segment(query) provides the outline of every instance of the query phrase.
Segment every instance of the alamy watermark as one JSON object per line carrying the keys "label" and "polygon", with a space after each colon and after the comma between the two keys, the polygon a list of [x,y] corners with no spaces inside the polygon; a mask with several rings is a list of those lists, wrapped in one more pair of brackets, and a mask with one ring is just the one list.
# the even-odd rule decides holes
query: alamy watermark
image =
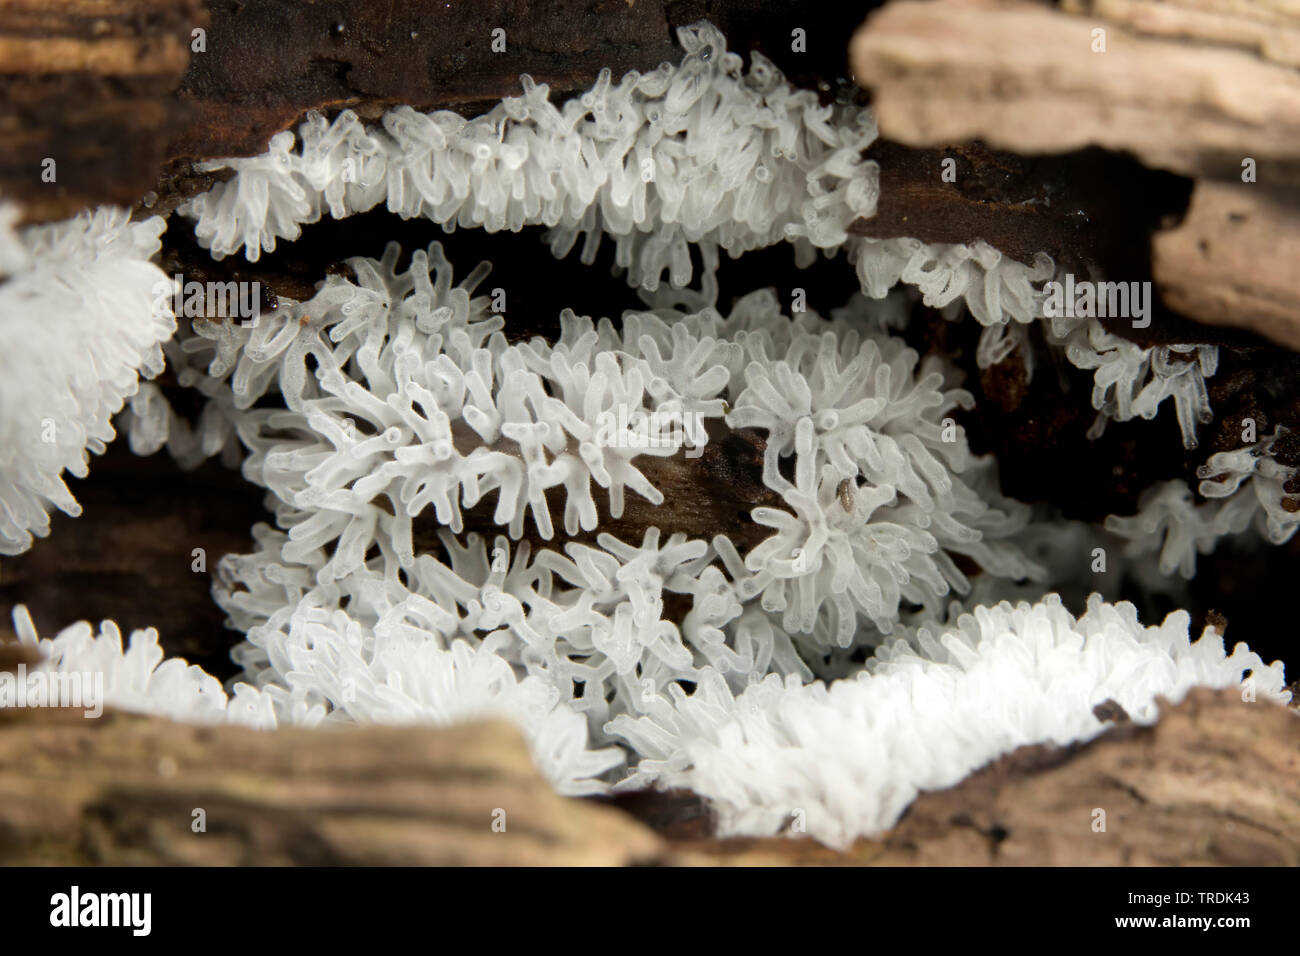
{"label": "alamy watermark", "polygon": [[102,715],[104,702],[104,676],[102,672],[57,672],[39,668],[29,673],[25,664],[20,663],[14,672],[0,672],[0,708],[63,707],[83,709],[85,718],[97,718]]}
{"label": "alamy watermark", "polygon": [[148,892],[97,893],[83,892],[78,885],[72,885],[67,893],[55,893],[50,899],[50,925],[57,928],[102,927],[130,928],[135,937],[150,936],[151,926],[152,894]]}
{"label": "alamy watermark", "polygon": [[1087,280],[1076,281],[1073,273],[1066,273],[1063,282],[1049,281],[1043,286],[1047,297],[1044,303],[1044,316],[1048,318],[1062,317],[1099,318],[1132,318],[1132,328],[1143,329],[1150,325],[1153,295],[1151,282],[1094,282]]}
{"label": "alamy watermark", "polygon": [[677,449],[684,446],[686,458],[699,458],[708,439],[703,414],[670,410],[647,411],[641,408],[620,404],[616,410],[605,410],[597,416],[596,444],[602,447],[638,449],[665,448]]}
{"label": "alamy watermark", "polygon": [[161,316],[170,313],[177,317],[202,318],[239,318],[243,327],[253,327],[260,316],[261,302],[261,287],[258,281],[201,282],[194,280],[185,282],[182,274],[176,273],[171,280],[159,280],[152,288],[154,315]]}

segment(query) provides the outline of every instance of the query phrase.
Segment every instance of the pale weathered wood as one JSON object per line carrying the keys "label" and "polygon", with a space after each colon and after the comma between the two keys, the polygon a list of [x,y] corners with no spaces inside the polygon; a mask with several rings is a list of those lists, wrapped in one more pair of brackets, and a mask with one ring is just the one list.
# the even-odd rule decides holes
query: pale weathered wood
{"label": "pale weathered wood", "polygon": [[[1261,180],[1300,182],[1300,72],[1235,45],[1143,35],[1098,15],[1076,16],[1027,0],[900,0],[872,14],[851,42],[855,81],[871,89],[882,135],[915,147],[980,139],[998,148],[1024,153],[1061,152],[1092,145],[1133,152],[1148,165],[1193,175],[1227,176],[1239,173],[1244,156],[1259,162]],[[1293,30],[1300,24],[1300,14],[1285,15]],[[1098,29],[1104,31],[1105,51],[1097,52]]]}
{"label": "pale weathered wood", "polygon": [[[97,721],[70,710],[0,712],[0,864],[141,864],[606,865],[653,862],[664,853],[661,841],[640,824],[610,808],[556,796],[533,766],[520,733],[507,723],[481,722],[445,728],[344,727],[321,730],[287,729],[268,734],[236,727],[205,728],[110,712]],[[206,832],[194,832],[196,809],[206,814]]]}
{"label": "pale weathered wood", "polygon": [[1198,182],[1185,221],[1153,236],[1153,271],[1166,305],[1201,322],[1248,328],[1295,350],[1300,348],[1300,197],[1270,190],[1261,184]]}
{"label": "pale weathered wood", "polygon": [[1290,0],[1063,0],[1062,7],[1068,12],[1102,17],[1107,20],[1125,25],[1142,34],[1179,38],[1240,47],[1258,54],[1266,59],[1291,66],[1300,66],[1300,7]]}

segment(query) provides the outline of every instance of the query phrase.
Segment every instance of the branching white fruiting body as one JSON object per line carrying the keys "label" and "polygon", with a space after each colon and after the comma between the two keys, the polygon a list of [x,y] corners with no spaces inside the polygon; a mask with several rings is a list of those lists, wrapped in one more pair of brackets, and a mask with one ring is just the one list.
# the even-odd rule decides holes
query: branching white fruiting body
{"label": "branching white fruiting body", "polygon": [[[875,214],[879,170],[860,155],[877,135],[869,111],[796,90],[757,52],[747,73],[710,25],[681,30],[684,61],[614,82],[607,70],[588,93],[557,107],[536,83],[476,120],[398,107],[369,129],[348,110],[275,137],[266,156],[212,163],[236,174],[184,207],[215,257],[242,250],[252,260],[328,212],[335,218],[374,208],[489,231],[544,225],[559,256],[585,235],[582,259],[591,264],[603,235],[651,307],[614,322],[563,314],[560,340],[510,344],[476,288],[482,267],[457,286],[437,243],[399,274],[395,246],[379,261],[351,259],[355,282],[331,276],[308,303],[288,302],[250,327],[204,320],[165,347],[179,381],[209,399],[196,425],[182,420],[138,373],[156,374],[173,319],[155,310],[159,219],[132,225],[117,213],[15,234],[12,213],[0,211],[0,334],[23,347],[0,355],[0,440],[21,453],[0,469],[0,551],[21,550],[48,527],[47,503],[76,512],[60,476],[114,436],[107,417],[131,399],[121,421],[138,453],[166,447],[186,465],[221,453],[264,489],[279,528],[255,527],[256,551],[221,560],[215,595],[245,640],[233,654],[244,671],[228,696],[202,670],[162,659],[155,634],[77,625],[42,643],[23,610],[14,617],[21,640],[41,646],[51,670],[93,669],[108,676],[108,704],[186,719],[272,726],[340,721],[439,723],[493,713],[519,722],[542,769],[562,793],[601,792],[632,762],[628,784],[687,784],[714,802],[728,832],[775,833],[794,806],[807,808],[810,833],[834,845],[887,828],[920,788],[946,786],[1016,744],[1084,739],[1099,729],[1090,706],[1109,696],[1146,721],[1155,695],[1236,683],[1248,668],[1264,697],[1283,698],[1280,667],[1209,638],[1188,644],[1186,614],[1142,630],[1131,607],[1093,602],[1077,622],[1052,595],[1035,606],[991,603],[1042,573],[1026,551],[1028,509],[1001,497],[992,461],[973,458],[951,414],[971,403],[945,359],[919,356],[896,337],[899,282],[954,319],[963,303],[984,327],[976,359],[985,368],[1023,349],[1056,266],[1045,254],[1024,265],[980,241],[952,246],[850,235],[851,222]],[[704,542],[648,529],[643,539],[533,548],[518,541],[530,521],[543,541],[599,530],[600,504],[617,517],[629,493],[661,504],[642,456],[681,454],[707,438],[704,420],[767,433],[763,480],[784,502],[751,515],[773,534],[743,555],[725,535]],[[1210,413],[1204,381],[1218,361],[1212,346],[1143,348],[1109,334],[1096,320],[1051,320],[1045,340],[1094,374],[1093,404],[1104,419],[1150,418],[1172,396],[1187,446]],[[717,310],[719,249],[732,253],[792,241],[798,265],[844,250],[866,294],[831,316],[784,317],[770,291],[744,296],[725,318]],[[1205,521],[1235,531],[1262,509],[1268,536],[1284,541],[1296,524],[1275,504],[1290,471],[1246,451],[1211,458],[1201,493],[1222,498],[1249,481]],[[1160,518],[1113,529],[1163,538],[1162,567],[1182,566],[1211,536],[1196,530],[1186,497],[1164,495]],[[464,511],[484,501],[504,535],[463,535]],[[852,670],[851,653],[893,635],[857,679],[808,683]],[[970,595],[972,614],[935,629],[953,593]],[[44,328],[30,320],[34,306],[64,317]],[[47,419],[56,425],[49,449],[32,444]],[[982,568],[973,590],[955,556]],[[692,290],[693,249],[705,270]]]}
{"label": "branching white fruiting body", "polygon": [[[380,720],[379,696],[345,700],[342,693],[400,672],[374,655],[395,626],[412,647],[417,626],[434,646],[489,644],[518,674],[546,682],[560,703],[586,716],[595,743],[611,742],[602,727],[616,714],[639,712],[640,700],[713,665],[742,685],[769,672],[812,676],[796,648],[813,657],[874,640],[897,623],[904,600],[941,609],[948,594],[970,588],[949,554],[966,554],[993,575],[1022,579],[1036,570],[1009,539],[1023,527],[1028,512],[997,495],[988,460],[973,460],[949,412],[970,399],[951,385],[956,372],[935,356],[924,361],[887,332],[865,299],[828,324],[811,313],[787,319],[767,291],[740,299],[730,316],[660,310],[625,314],[620,327],[565,313],[558,342],[507,343],[487,298],[470,298],[482,269],[458,286],[437,243],[398,274],[394,246],[382,261],[350,260],[356,282],[332,276],[309,303],[286,303],[251,328],[199,321],[176,349],[182,381],[203,377],[226,425],[249,450],[243,474],[266,489],[281,532],[260,531],[258,553],[222,561],[216,596],[248,639],[239,660],[258,687],[279,686],[294,706]],[[663,498],[636,466],[641,455],[684,454],[684,439],[646,448],[609,430],[637,415],[688,414],[794,437],[770,444],[765,475],[792,511],[760,510],[754,517],[776,533],[743,557],[726,537],[696,542],[650,530],[639,546],[600,534],[597,544],[512,553],[508,538],[457,544],[464,509],[494,498],[492,519],[516,539],[530,520],[544,540],[557,535],[550,513],[563,511],[566,535],[598,527],[592,483],[606,489],[609,512],[619,514],[626,489],[658,504]],[[417,544],[416,522],[440,526],[444,559]],[[689,610],[679,622],[664,619],[664,598],[671,593],[688,596]],[[771,384],[777,378],[803,399],[782,405]],[[262,397],[278,389],[285,408],[263,407]],[[793,458],[794,483],[782,476],[782,458]]]}
{"label": "branching white fruiting body", "polygon": [[1272,457],[1273,446],[1286,431],[1280,427],[1272,435],[1242,449],[1215,453],[1198,470],[1200,496],[1210,500],[1197,504],[1187,484],[1176,478],[1147,490],[1139,500],[1136,516],[1108,516],[1104,527],[1126,539],[1126,553],[1133,558],[1158,552],[1158,566],[1165,575],[1178,571],[1183,578],[1191,579],[1195,572],[1197,554],[1210,554],[1222,537],[1241,534],[1254,527],[1262,537],[1275,544],[1287,543],[1300,525],[1300,513],[1289,511],[1282,504],[1287,495],[1284,485],[1296,474],[1296,469],[1282,465]]}
{"label": "branching white fruiting body", "polygon": [[[870,110],[854,106],[820,106],[814,92],[794,88],[761,53],[752,52],[748,73],[713,25],[703,23],[678,31],[684,60],[644,75],[632,70],[615,85],[606,70],[591,89],[557,107],[548,100],[548,88],[522,77],[524,91],[471,122],[448,110],[424,115],[404,106],[386,114],[379,127],[367,127],[349,110],[331,122],[312,113],[297,134],[279,133],[264,156],[213,161],[205,169],[233,169],[237,175],[181,207],[196,220],[197,237],[218,258],[242,249],[250,261],[327,212],[336,219],[385,204],[401,217],[427,217],[449,228],[473,226],[495,231],[545,225],[553,252],[563,257],[585,233],[582,260],[593,263],[602,236],[610,235],[629,282],[653,293],[666,272],[679,300],[694,309],[715,303],[713,271],[720,247],[733,256],[785,240],[793,241],[800,266],[843,249],[855,265],[864,294],[881,299],[899,282],[917,288],[926,304],[941,309],[963,303],[985,328],[977,355],[980,367],[991,367],[1025,342],[1024,325],[1044,317],[1042,284],[1056,274],[1051,257],[1039,252],[1029,266],[1005,256],[986,242],[929,245],[912,238],[877,239],[849,234],[851,222],[874,215],[879,192],[878,166],[860,156],[877,136]],[[1112,335],[1095,319],[1054,321],[1049,339],[1080,367],[1097,370],[1093,402],[1103,420],[1153,416],[1162,399],[1173,396],[1187,447],[1195,447],[1196,424],[1209,418],[1204,382],[1218,359],[1214,347],[1199,347],[1196,363],[1176,358],[1193,346],[1142,348]],[[683,289],[692,278],[691,247],[697,248],[707,266],[699,291]],[[660,305],[674,300],[661,291]]]}
{"label": "branching white fruiting body", "polygon": [[380,127],[367,128],[348,110],[331,123],[313,113],[298,132],[277,134],[264,157],[218,160],[205,168],[233,168],[238,175],[188,204],[200,241],[220,258],[242,248],[251,261],[326,212],[337,219],[385,203],[390,212],[453,226],[517,231],[526,225],[550,226],[552,247],[562,256],[585,233],[584,261],[592,261],[602,233],[615,238],[618,260],[636,284],[655,289],[665,271],[678,289],[691,278],[690,244],[725,249],[733,255],[790,238],[811,250],[841,245],[852,219],[873,214],[878,190],[876,166],[859,158],[876,133],[869,111],[857,107],[821,106],[814,92],[794,89],[763,55],[753,52],[748,72],[714,26],[704,23],[678,30],[684,58],[646,74],[629,72],[615,85],[605,69],[592,89],[558,107],[549,101],[548,88],[522,76],[523,92],[471,122],[450,111],[423,114],[404,106],[386,114]]}
{"label": "branching white fruiting body", "polygon": [[18,554],[30,548],[34,536],[48,535],[51,507],[76,516],[81,510],[63,480],[63,472],[85,477],[90,453],[100,454],[115,435],[110,419],[136,391],[140,375],[155,376],[164,366],[161,344],[177,327],[171,311],[154,309],[154,286],[167,278],[149,259],[159,250],[163,221],[156,217],[137,223],[130,222],[125,211],[106,208],[60,223],[12,232],[13,212],[5,213],[0,229],[0,431],[0,554]]}
{"label": "branching white fruiting body", "polygon": [[1141,627],[1132,604],[1105,604],[1095,595],[1077,621],[1050,593],[1041,603],[982,607],[946,626],[928,625],[883,645],[860,677],[825,684],[771,676],[737,694],[716,672],[705,672],[692,696],[673,686],[640,717],[616,717],[610,728],[644,756],[625,786],[685,787],[706,797],[718,815],[720,834],[774,835],[798,815],[801,831],[840,849],[889,829],[920,791],[947,788],[1002,754],[1024,744],[1067,744],[1092,737],[1105,729],[1091,708],[1110,699],[1120,704],[1136,722],[1150,724],[1158,717],[1157,696],[1177,702],[1194,686],[1229,687],[1245,682],[1259,700],[1288,701],[1280,662],[1267,666],[1242,643],[1226,656],[1222,636],[1210,628],[1194,643],[1189,642],[1187,613],[1175,612],[1160,627]]}

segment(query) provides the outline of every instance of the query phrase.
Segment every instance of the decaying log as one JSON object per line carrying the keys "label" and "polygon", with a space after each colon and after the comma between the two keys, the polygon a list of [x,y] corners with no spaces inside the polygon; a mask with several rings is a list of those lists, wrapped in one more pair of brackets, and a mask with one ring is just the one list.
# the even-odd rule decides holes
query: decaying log
{"label": "decaying log", "polygon": [[95,721],[74,710],[0,711],[0,864],[132,864],[704,864],[1049,865],[1116,864],[1293,865],[1300,861],[1300,718],[1284,707],[1242,703],[1239,693],[1199,690],[1150,728],[1136,728],[1113,710],[1119,725],[1090,744],[1064,749],[1022,747],[947,791],[922,794],[891,833],[840,854],[803,837],[714,840],[698,800],[670,794],[594,802],[557,797],[533,768],[520,734],[508,725],[488,722],[444,728],[342,727],[262,733],[234,727],[196,727],[112,712]]}
{"label": "decaying log", "polygon": [[1256,159],[1262,180],[1300,182],[1300,73],[1240,49],[1144,36],[1104,19],[1066,14],[1026,0],[944,0],[934,3],[901,0],[873,13],[853,40],[854,79],[871,89],[882,134],[912,146],[981,139],[996,147],[1022,153],[1061,152],[1092,145],[1133,152],[1148,165],[1196,176],[1239,176],[1243,157]]}
{"label": "decaying log", "polygon": [[521,734],[507,723],[468,723],[444,729],[356,727],[264,733],[235,727],[203,728],[111,712],[88,720],[77,710],[0,711],[0,865],[198,865],[415,865],[496,864],[523,865],[615,865],[656,861],[664,852],[662,841],[636,821],[612,809],[555,795],[534,768]]}
{"label": "decaying log", "polygon": [[[180,88],[181,98],[195,105],[196,121],[171,143],[170,156],[176,160],[248,155],[263,151],[270,136],[290,126],[308,109],[352,107],[364,116],[377,117],[388,105],[461,109],[472,115],[505,95],[519,95],[518,75],[528,73],[562,94],[588,87],[605,65],[646,71],[676,57],[666,3],[561,0],[543,5],[522,5],[499,0],[471,3],[412,3],[407,0],[335,0],[306,4],[276,0],[248,3],[235,0],[211,0],[213,41],[206,54],[196,54]],[[504,31],[494,45],[494,31]]]}
{"label": "decaying log", "polygon": [[1047,252],[1062,269],[1109,274],[1138,274],[1149,268],[1143,238],[1168,218],[1182,214],[1189,190],[1183,178],[1145,168],[1131,159],[1094,149],[1057,156],[1025,157],[989,148],[979,143],[964,143],[941,148],[911,148],[885,138],[875,141],[864,155],[880,165],[880,194],[875,215],[853,222],[850,233],[876,238],[911,237],[930,243],[968,243],[982,238],[1010,258],[1030,265],[1038,252]]}
{"label": "decaying log", "polygon": [[996,863],[1008,865],[1295,865],[1300,862],[1300,720],[1292,710],[1267,703],[1243,703],[1240,692],[1196,690],[1178,707],[1162,706],[1163,720],[1153,728],[1122,726],[1073,753],[1029,748],[1009,755],[950,790],[922,796],[885,842],[885,860],[924,863]]}
{"label": "decaying log", "polygon": [[1175,228],[1157,233],[1153,239],[1153,272],[1165,302],[1181,313],[1211,324],[1247,327],[1279,343],[1300,351],[1300,199],[1258,184],[1198,182],[1185,220]]}
{"label": "decaying log", "polygon": [[[1023,748],[948,791],[923,795],[891,834],[839,855],[805,839],[712,841],[699,798],[649,795],[619,801],[662,834],[607,806],[555,797],[531,765],[518,732],[492,723],[432,729],[352,728],[258,734],[234,728],[195,728],[118,714],[94,722],[66,712],[0,713],[0,863],[1124,863],[1300,863],[1300,724],[1284,710],[1199,691],[1149,730],[1123,725],[1083,748]],[[1147,235],[1184,209],[1189,182],[1098,151],[1032,159],[961,141],[979,137],[1000,148],[1058,153],[1094,144],[1134,153],[1150,166],[1200,177],[1186,221],[1155,236],[1151,258],[1167,306],[1198,321],[1246,327],[1300,350],[1300,219],[1280,189],[1300,181],[1300,18],[1282,2],[1245,6],[1226,0],[1064,0],[1064,11],[1022,2],[903,0],[872,16],[854,44],[856,79],[870,86],[884,136],[866,155],[882,164],[882,196],[877,215],[852,226],[859,235],[964,243],[980,237],[1022,262],[1045,250],[1065,266],[1135,279],[1151,274]],[[563,96],[590,86],[600,68],[644,70],[680,56],[671,30],[707,16],[743,51],[761,49],[795,80],[829,97],[842,73],[843,37],[833,18],[861,12],[802,14],[769,0],[674,2],[563,0],[544,9],[508,2],[409,5],[401,1],[82,0],[51,6],[36,0],[0,0],[0,195],[20,199],[27,221],[53,220],[102,201],[130,205],[152,190],[147,209],[164,213],[213,181],[193,171],[195,160],[256,153],[309,110],[351,108],[370,120],[397,103],[475,113],[516,90],[523,71]],[[26,601],[46,635],[81,617],[159,628],[165,648],[226,677],[233,642],[207,592],[219,556],[247,550],[262,493],[215,464],[183,478],[166,464],[132,458],[119,444],[75,489],[87,512],[75,522],[56,515],[54,535],[20,559],[0,561],[0,602]],[[703,538],[726,532],[745,550],[769,534],[748,511],[781,503],[761,482],[762,435],[715,431],[703,456],[638,461],[668,501],[657,509],[633,494],[616,522],[597,493],[601,531],[635,544],[650,525]],[[1087,425],[1000,368],[979,381],[987,402],[970,422],[977,450],[995,449],[1013,486],[1018,453],[1030,449],[1035,492],[1112,511],[1093,476],[1043,485],[1044,451]],[[343,256],[380,250],[338,244],[399,228],[360,216],[342,227],[311,226],[300,243],[257,264],[211,263],[177,222],[166,238],[166,271],[262,281],[268,294],[303,298]],[[1249,345],[1210,383],[1220,419],[1206,445],[1235,448],[1242,416],[1294,424],[1295,369]],[[571,302],[596,284],[561,282],[547,258],[547,280],[512,287],[509,335],[545,334],[553,291],[581,312],[617,315],[613,297]],[[1197,462],[1110,429],[1108,493],[1132,497],[1151,482],[1151,457],[1189,474]],[[491,501],[466,515],[467,530],[496,535]],[[1244,156],[1257,160],[1259,184],[1229,187],[1213,180],[1238,180]],[[790,28],[806,28],[815,59],[790,55]],[[30,653],[0,644],[0,672],[31,661]],[[1187,338],[1171,316],[1149,334]],[[418,526],[417,544],[435,549],[431,527]],[[959,164],[955,183],[939,175],[945,158]],[[1257,404],[1283,381],[1279,408]],[[1106,53],[1092,52],[1097,27],[1106,29]],[[504,53],[491,48],[496,28],[507,30]],[[194,809],[204,809],[207,832],[194,832]],[[42,181],[45,159],[56,160],[55,181]],[[495,810],[505,810],[505,832],[493,830]]]}

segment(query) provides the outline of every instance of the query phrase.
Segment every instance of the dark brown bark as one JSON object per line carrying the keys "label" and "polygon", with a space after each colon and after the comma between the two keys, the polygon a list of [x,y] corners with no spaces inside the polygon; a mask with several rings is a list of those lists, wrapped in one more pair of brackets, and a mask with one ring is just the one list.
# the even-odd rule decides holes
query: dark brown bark
{"label": "dark brown bark", "polygon": [[[222,555],[251,551],[250,527],[258,520],[271,520],[259,505],[264,492],[214,461],[191,473],[182,473],[164,453],[154,459],[137,458],[119,441],[105,456],[95,459],[90,480],[69,483],[84,509],[82,518],[54,514],[51,533],[18,558],[0,558],[0,634],[11,630],[10,607],[25,603],[40,635],[49,638],[77,620],[116,620],[126,637],[134,629],[155,627],[168,654],[179,655],[224,679],[236,672],[228,652],[240,636],[224,627],[224,615],[210,597],[212,575]],[[196,548],[202,554],[202,570],[196,570]]]}
{"label": "dark brown bark", "polygon": [[112,0],[106,4],[84,0],[55,4],[40,0],[0,0],[0,177],[0,196],[19,201],[29,222],[64,218],[87,206],[103,203],[131,205],[153,186],[169,140],[186,126],[191,113],[173,93],[188,66],[191,30],[208,26],[208,15],[199,0]]}

